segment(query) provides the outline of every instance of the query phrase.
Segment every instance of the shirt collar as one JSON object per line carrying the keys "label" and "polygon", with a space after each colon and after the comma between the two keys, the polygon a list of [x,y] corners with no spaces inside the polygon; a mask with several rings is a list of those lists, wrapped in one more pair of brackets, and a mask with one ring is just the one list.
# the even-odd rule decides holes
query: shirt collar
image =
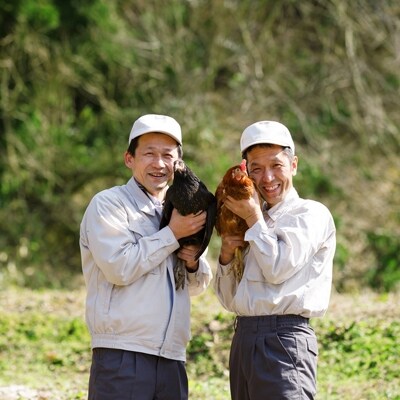
{"label": "shirt collar", "polygon": [[299,198],[299,196],[295,188],[293,187],[292,187],[287,194],[283,200],[267,210],[267,206],[265,201],[262,208],[263,212],[267,212],[269,217],[274,221],[289,208],[291,204]]}

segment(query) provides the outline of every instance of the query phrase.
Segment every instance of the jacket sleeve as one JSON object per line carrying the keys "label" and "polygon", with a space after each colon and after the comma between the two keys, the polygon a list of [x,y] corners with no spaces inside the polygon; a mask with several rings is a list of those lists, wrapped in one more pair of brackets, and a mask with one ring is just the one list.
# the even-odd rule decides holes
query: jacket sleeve
{"label": "jacket sleeve", "polygon": [[210,266],[206,258],[207,250],[206,250],[199,259],[199,267],[196,272],[193,273],[187,272],[187,276],[189,295],[194,296],[198,295],[205,291],[209,285],[212,279],[212,271]]}
{"label": "jacket sleeve", "polygon": [[234,275],[230,270],[230,264],[224,265],[217,263],[217,269],[216,274],[214,282],[214,291],[222,306],[228,311],[235,312],[232,306],[233,300],[236,294],[237,286],[238,284]]}
{"label": "jacket sleeve", "polygon": [[330,213],[326,207],[318,203],[314,203],[313,207],[301,207],[293,213],[281,216],[282,220],[278,223],[276,228],[268,228],[264,221],[259,221],[245,233],[245,240],[250,242],[251,250],[254,255],[266,281],[273,284],[280,284],[287,280],[308,264],[330,237],[335,234],[335,229],[332,217]]}
{"label": "jacket sleeve", "polygon": [[91,261],[85,259],[93,256],[93,260],[103,273],[108,281],[117,285],[128,285],[157,267],[166,267],[166,258],[178,248],[179,244],[168,226],[160,230],[152,224],[150,220],[138,212],[138,219],[133,221],[128,218],[128,214],[122,202],[112,196],[103,194],[94,196],[86,211],[81,226],[81,243],[83,265]]}

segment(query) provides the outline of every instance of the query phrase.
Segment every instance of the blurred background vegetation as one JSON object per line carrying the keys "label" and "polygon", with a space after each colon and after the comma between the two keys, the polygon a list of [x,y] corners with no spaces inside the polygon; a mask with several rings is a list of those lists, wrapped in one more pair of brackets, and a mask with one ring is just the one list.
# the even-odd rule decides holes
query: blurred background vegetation
{"label": "blurred background vegetation", "polygon": [[[379,291],[393,291],[400,282],[400,92],[400,7],[396,0],[308,0],[304,1],[198,0],[85,0],[0,0],[0,287],[10,284],[32,287],[68,287],[81,272],[78,240],[80,220],[91,197],[99,190],[127,182],[130,173],[122,163],[130,129],[136,118],[145,113],[170,114],[181,123],[184,136],[184,157],[212,192],[228,166],[240,161],[239,138],[243,129],[252,122],[264,119],[278,120],[288,126],[295,140],[300,161],[295,185],[301,195],[321,201],[329,207],[336,221],[338,242],[335,260],[334,285],[339,292],[353,292],[368,286]],[[210,255],[216,257],[218,238],[213,239]]]}

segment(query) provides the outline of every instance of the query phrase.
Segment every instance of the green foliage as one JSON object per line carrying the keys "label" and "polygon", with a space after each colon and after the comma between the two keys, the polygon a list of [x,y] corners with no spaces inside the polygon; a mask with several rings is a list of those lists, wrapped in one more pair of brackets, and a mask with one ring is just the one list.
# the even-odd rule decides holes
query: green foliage
{"label": "green foliage", "polygon": [[188,367],[191,373],[201,377],[205,380],[207,376],[211,373],[214,378],[222,378],[227,375],[227,367],[226,363],[227,351],[229,348],[229,344],[233,331],[233,318],[230,314],[223,317],[221,313],[212,316],[211,321],[202,321],[207,323],[197,328],[189,344],[187,351],[188,363]]}
{"label": "green foliage", "polygon": [[343,245],[339,243],[337,243],[335,255],[335,265],[341,270],[343,270],[349,257],[349,252],[347,248]]}
{"label": "green foliage", "polygon": [[[400,378],[400,372],[395,362],[400,357],[400,350],[398,346],[394,346],[394,340],[400,333],[400,323],[396,321],[381,322],[378,327],[372,319],[339,325],[333,321],[327,321],[323,327],[324,333],[320,342],[322,355],[321,368],[328,368],[333,372],[338,375],[340,380],[344,379],[350,379],[363,375],[367,380],[371,379],[380,379],[391,381]],[[386,365],[385,369],[382,369],[382,365]]]}
{"label": "green foliage", "polygon": [[[86,393],[85,380],[80,377],[83,372],[87,373],[90,360],[90,352],[89,339],[86,327],[82,318],[72,316],[68,317],[60,317],[54,314],[46,315],[37,311],[25,312],[23,318],[18,314],[2,313],[0,320],[0,376],[1,374],[0,386],[17,383],[34,387],[43,387],[44,382],[52,380],[52,390],[60,390],[66,394],[65,399],[83,399]],[[81,388],[72,388],[66,379],[70,376],[78,376],[74,384],[80,383]],[[8,361],[12,359],[12,364]]]}
{"label": "green foliage", "polygon": [[314,199],[330,197],[330,196],[337,197],[341,194],[341,190],[335,186],[331,179],[315,164],[311,164],[306,160],[299,163],[299,174],[295,178],[295,186],[299,188],[298,190],[300,195],[305,198],[314,198]]}
{"label": "green foliage", "polygon": [[20,20],[29,25],[31,29],[45,33],[54,29],[59,26],[60,21],[60,17],[57,8],[53,5],[51,0],[49,1],[43,0],[39,1],[29,0],[22,0],[20,6],[20,11],[19,16]]}
{"label": "green foliage", "polygon": [[[361,392],[364,399],[400,399],[399,385],[400,375],[397,364],[400,354],[399,346],[395,343],[400,331],[400,323],[396,320],[378,320],[370,318],[366,320],[354,321],[346,323],[338,323],[334,321],[325,321],[316,325],[320,340],[319,375],[319,385],[322,390],[329,390],[329,399],[336,399],[351,398],[350,393],[346,395],[343,387],[349,384],[356,385],[363,389],[356,391]],[[372,382],[381,382],[375,385],[371,385]]]}
{"label": "green foliage", "polygon": [[[91,355],[89,334],[83,320],[84,290],[66,291],[54,291],[10,290],[1,291],[0,328],[0,391],[6,385],[19,385],[38,390],[42,400],[58,399],[63,400],[86,399]],[[393,305],[398,303],[398,296],[391,295],[378,296],[372,292],[369,297],[364,296],[355,308],[351,296],[335,298],[332,305],[332,312],[324,318],[311,320],[319,341],[318,384],[318,399],[340,400],[361,399],[375,400],[400,399],[400,372],[398,368],[400,349],[397,343],[400,333],[399,312]],[[188,347],[187,369],[189,380],[190,398],[194,400],[212,399],[225,400],[229,398],[229,382],[228,359],[233,330],[234,316],[222,309],[212,291],[208,290],[204,295],[193,298],[192,311],[192,339]]]}
{"label": "green foliage", "polygon": [[[21,284],[38,286],[51,284],[52,276],[59,278],[63,271],[80,272],[78,245],[79,224],[85,208],[94,193],[109,186],[124,183],[128,178],[122,159],[131,125],[140,114],[151,112],[170,114],[183,124],[185,157],[196,172],[213,190],[228,167],[240,161],[238,145],[240,133],[250,123],[264,118],[283,121],[293,133],[300,159],[298,176],[295,181],[301,194],[318,199],[332,207],[336,217],[342,220],[339,243],[352,243],[350,256],[342,246],[337,262],[343,277],[358,276],[376,267],[361,261],[363,253],[376,252],[366,235],[358,235],[352,230],[372,231],[378,217],[384,230],[391,231],[399,178],[400,122],[398,89],[400,80],[396,48],[399,10],[395,1],[369,2],[334,0],[328,2],[256,1],[178,1],[32,0],[2,1],[0,6],[0,269]],[[31,279],[33,271],[62,271]],[[380,255],[391,257],[391,249],[379,248]],[[218,239],[213,238],[210,254],[215,255]],[[374,197],[368,185],[383,192]]]}
{"label": "green foliage", "polygon": [[373,288],[382,291],[389,291],[398,287],[400,280],[400,251],[400,238],[391,232],[387,233],[382,233],[370,232],[368,235],[369,244],[375,256],[376,264],[372,267],[367,276],[367,283]]}

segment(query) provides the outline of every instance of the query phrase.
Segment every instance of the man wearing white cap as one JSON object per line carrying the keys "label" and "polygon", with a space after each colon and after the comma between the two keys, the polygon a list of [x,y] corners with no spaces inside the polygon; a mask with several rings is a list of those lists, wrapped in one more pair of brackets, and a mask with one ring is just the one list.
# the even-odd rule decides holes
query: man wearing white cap
{"label": "man wearing white cap", "polygon": [[[193,260],[198,248],[191,246],[180,249],[176,256],[174,252],[179,248],[178,239],[191,235],[202,229],[205,223],[206,214],[182,216],[174,209],[169,225],[159,230],[163,201],[170,181],[173,177],[173,162],[182,157],[182,141],[181,128],[177,121],[169,116],[149,114],[136,119],[129,136],[129,146],[124,156],[125,165],[131,170],[132,176],[127,184],[104,190],[93,197],[86,211],[81,224],[80,241],[83,272],[87,289],[86,306],[86,321],[91,335],[92,359],[89,383],[89,400],[114,400],[143,399],[188,400],[188,383],[185,366],[186,348],[190,335],[190,296],[199,294],[205,290],[212,277],[210,266],[203,255],[197,262]],[[187,284],[175,291],[173,267],[177,256],[186,262]]]}
{"label": "man wearing white cap", "polygon": [[[292,181],[297,171],[298,159],[295,153],[295,146],[289,130],[278,121],[260,121],[249,126],[243,131],[240,142],[243,159],[247,159],[247,170],[259,191],[250,200],[235,200],[229,197],[224,205],[247,222],[248,228],[244,236],[223,236],[215,283],[215,291],[222,305],[237,315],[230,357],[230,381],[232,400],[259,400],[272,399],[287,400],[314,399],[316,392],[316,380],[318,345],[315,334],[309,323],[309,318],[323,316],[328,306],[332,280],[332,266],[336,243],[334,222],[329,210],[319,202],[300,198],[294,187]],[[236,247],[243,246],[244,241],[250,242],[244,260],[245,266],[242,279],[238,282],[229,268]],[[259,194],[264,206],[260,207]]]}

